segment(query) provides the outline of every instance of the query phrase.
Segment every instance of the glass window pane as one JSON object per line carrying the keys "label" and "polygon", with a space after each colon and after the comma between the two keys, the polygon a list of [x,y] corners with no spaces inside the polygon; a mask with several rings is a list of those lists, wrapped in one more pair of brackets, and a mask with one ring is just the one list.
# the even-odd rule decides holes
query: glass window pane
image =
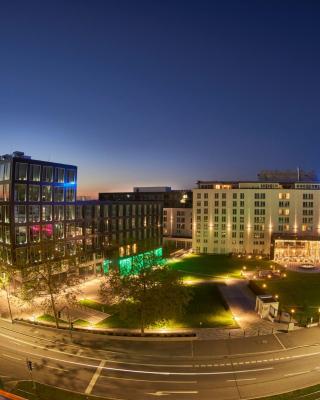
{"label": "glass window pane", "polygon": [[47,224],[42,226],[42,239],[52,239],[53,237],[53,229],[52,224]]}
{"label": "glass window pane", "polygon": [[42,206],[42,220],[45,221],[51,221],[52,219],[52,206],[46,205],[47,206]]}
{"label": "glass window pane", "polygon": [[66,191],[66,202],[74,202],[75,200],[75,188],[67,188]]}
{"label": "glass window pane", "polygon": [[31,164],[29,167],[29,180],[39,182],[40,180],[40,178],[41,166],[36,164]]}
{"label": "glass window pane", "polygon": [[4,180],[4,163],[0,163],[0,181]]}
{"label": "glass window pane", "polygon": [[20,206],[15,206],[14,209],[15,212],[14,213],[15,223],[25,223],[26,221],[26,206],[24,206],[18,205]]}
{"label": "glass window pane", "polygon": [[16,244],[23,244],[27,243],[27,230],[26,226],[18,226],[20,227],[16,227],[15,231],[16,233],[15,238],[16,236]]}
{"label": "glass window pane", "polygon": [[11,164],[9,163],[5,163],[4,166],[4,180],[10,180]]}
{"label": "glass window pane", "polygon": [[67,182],[70,183],[75,183],[76,181],[76,170],[74,169],[67,169]]}
{"label": "glass window pane", "polygon": [[57,202],[63,202],[64,200],[64,188],[62,187],[54,187],[54,201]]}
{"label": "glass window pane", "polygon": [[40,186],[38,185],[29,185],[29,202],[36,202],[40,201]]}
{"label": "glass window pane", "polygon": [[29,227],[29,238],[30,242],[35,243],[40,241],[40,235],[41,229],[40,225],[33,225]]}
{"label": "glass window pane", "polygon": [[55,182],[62,183],[64,183],[64,170],[65,172],[64,168],[60,168],[58,167],[56,168],[55,169]]}
{"label": "glass window pane", "polygon": [[63,239],[64,237],[64,224],[60,223],[56,223],[58,224],[54,224],[54,235],[56,239]]}
{"label": "glass window pane", "polygon": [[52,200],[52,188],[53,187],[45,185],[47,186],[42,186],[42,201],[45,202],[51,202]]}
{"label": "glass window pane", "polygon": [[66,206],[66,220],[74,220],[75,218],[75,206],[69,205],[70,206]]}
{"label": "glass window pane", "polygon": [[64,219],[64,206],[54,206],[54,220],[59,221],[65,220]]}
{"label": "glass window pane", "polygon": [[15,184],[15,197],[14,195],[15,201],[20,202],[25,202],[26,200],[26,193],[27,185],[23,184]]}
{"label": "glass window pane", "polygon": [[53,167],[49,166],[43,166],[42,171],[42,181],[47,182],[52,182],[53,180]]}
{"label": "glass window pane", "polygon": [[18,180],[23,180],[23,181],[27,180],[27,170],[28,164],[26,163],[21,163],[17,162],[15,166],[15,179]]}
{"label": "glass window pane", "polygon": [[29,208],[29,222],[40,222],[40,206],[38,205],[30,205]]}

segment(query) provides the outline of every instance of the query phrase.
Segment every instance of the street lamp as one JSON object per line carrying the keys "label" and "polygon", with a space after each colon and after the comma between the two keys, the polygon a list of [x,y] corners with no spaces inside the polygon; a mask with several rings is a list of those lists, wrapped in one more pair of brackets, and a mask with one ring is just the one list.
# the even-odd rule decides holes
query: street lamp
{"label": "street lamp", "polygon": [[291,310],[290,317],[291,315],[290,322],[292,321],[292,317],[295,312],[295,310],[293,307]]}

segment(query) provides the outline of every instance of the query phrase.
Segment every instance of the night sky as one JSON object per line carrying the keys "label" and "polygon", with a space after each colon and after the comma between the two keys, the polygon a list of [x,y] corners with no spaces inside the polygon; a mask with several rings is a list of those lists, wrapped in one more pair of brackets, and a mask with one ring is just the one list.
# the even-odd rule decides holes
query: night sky
{"label": "night sky", "polygon": [[228,1],[120,0],[28,1],[0,0],[0,122],[1,154],[22,150],[34,158],[79,165],[79,192],[91,194],[99,191],[128,190],[135,185],[170,185],[177,188],[192,187],[197,179],[253,179],[258,170],[264,168],[296,168],[314,169],[320,174],[320,1]]}

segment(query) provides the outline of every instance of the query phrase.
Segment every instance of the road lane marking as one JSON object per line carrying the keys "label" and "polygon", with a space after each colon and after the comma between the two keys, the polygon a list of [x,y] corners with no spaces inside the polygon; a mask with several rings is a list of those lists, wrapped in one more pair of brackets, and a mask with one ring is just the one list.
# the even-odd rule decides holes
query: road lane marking
{"label": "road lane marking", "polygon": [[102,360],[92,377],[91,381],[89,382],[88,386],[85,391],[85,394],[91,394],[92,390],[98,379],[101,373],[106,361],[104,360]]}
{"label": "road lane marking", "polygon": [[245,378],[241,379],[235,379],[225,380],[228,382],[234,382],[249,381],[256,380],[256,378]]}
{"label": "road lane marking", "polygon": [[293,376],[300,375],[312,372],[309,370],[308,371],[304,371],[293,373],[286,374],[283,376],[288,377]]}
{"label": "road lane marking", "polygon": [[121,377],[105,376],[101,375],[103,376],[100,376],[100,379],[104,378],[109,379],[121,380],[130,381],[141,382],[160,383],[166,383],[185,384],[196,384],[199,382],[197,381],[182,381],[164,380],[153,380],[141,379],[125,378]]}
{"label": "road lane marking", "polygon": [[172,394],[196,394],[199,392],[197,391],[155,391],[157,392],[153,392],[145,393],[154,396],[164,396]]}
{"label": "road lane marking", "polygon": [[286,350],[286,348],[282,342],[277,335],[278,334],[273,333],[275,334],[273,334],[276,339],[282,348],[282,349]]}
{"label": "road lane marking", "polygon": [[13,356],[3,353],[2,352],[2,356],[12,359],[19,360],[17,361],[22,361],[22,359],[17,357]]}

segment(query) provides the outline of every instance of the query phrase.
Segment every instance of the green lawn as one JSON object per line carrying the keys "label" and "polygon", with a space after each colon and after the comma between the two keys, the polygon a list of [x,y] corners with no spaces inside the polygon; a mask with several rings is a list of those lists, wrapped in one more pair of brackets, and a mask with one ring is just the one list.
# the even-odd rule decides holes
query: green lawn
{"label": "green lawn", "polygon": [[265,269],[270,268],[270,265],[274,265],[273,262],[266,260],[253,259],[233,257],[225,255],[199,255],[191,254],[181,258],[168,260],[168,264],[173,268],[183,272],[185,280],[197,280],[232,277],[240,278],[243,265],[249,270],[258,268],[261,269]]}
{"label": "green lawn", "polygon": [[[151,328],[169,328],[167,329],[184,328],[211,327],[227,327],[232,328],[237,326],[230,311],[224,301],[216,284],[209,283],[205,283],[192,286],[192,292],[193,296],[187,307],[185,314],[180,318],[176,320],[170,320],[158,325],[148,327]],[[128,320],[122,320],[117,312],[114,312],[111,316],[97,324],[96,327],[103,328],[114,328],[139,329],[139,321],[134,319]],[[88,300],[82,300],[80,304],[85,304],[89,307],[101,310],[103,306],[102,304]],[[113,311],[110,307],[108,311]]]}
{"label": "green lawn", "polygon": [[286,271],[286,277],[281,279],[268,279],[256,281],[256,282],[261,288],[264,283],[268,286],[265,289],[266,292],[279,296],[280,307],[288,311],[293,308],[295,309],[297,314],[302,314],[306,316],[313,316],[318,318],[318,309],[320,306],[320,274],[303,273],[292,271]]}
{"label": "green lawn", "polygon": [[[37,317],[36,320],[40,322],[49,322],[55,324],[55,318],[52,316],[48,314],[44,314],[42,315]],[[58,319],[58,322],[61,323],[68,324],[68,322],[61,319]]]}

